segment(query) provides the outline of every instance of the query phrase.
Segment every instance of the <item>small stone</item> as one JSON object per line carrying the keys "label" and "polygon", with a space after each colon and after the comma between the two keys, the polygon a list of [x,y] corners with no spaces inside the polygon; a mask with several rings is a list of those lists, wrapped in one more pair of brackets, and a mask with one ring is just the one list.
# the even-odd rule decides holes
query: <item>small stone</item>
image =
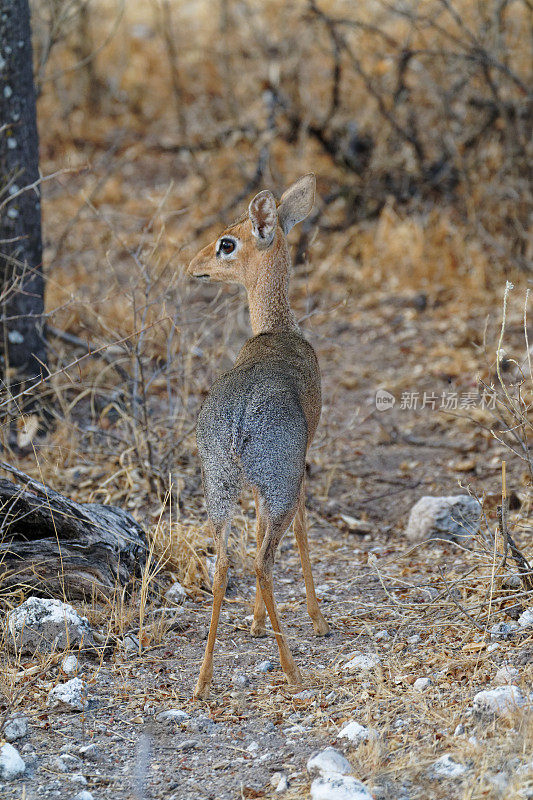
{"label": "small stone", "polygon": [[54,760],[54,766],[62,772],[72,772],[76,770],[79,771],[82,766],[82,762],[81,759],[74,755],[66,753],[61,755]]}
{"label": "small stone", "polygon": [[71,783],[75,783],[83,786],[87,785],[87,780],[83,774],[79,773],[74,773],[70,775],[69,774],[68,779]]}
{"label": "small stone", "polygon": [[441,757],[433,764],[432,771],[437,777],[457,778],[464,774],[467,770],[465,766],[455,761],[447,754]]}
{"label": "small stone", "polygon": [[21,715],[17,715],[8,719],[3,726],[3,736],[7,742],[12,742],[23,737],[27,734],[28,726],[26,718]]}
{"label": "small stone", "polygon": [[411,510],[406,530],[406,536],[411,541],[421,541],[434,538],[457,541],[473,536],[478,533],[481,507],[476,499],[467,495],[432,497],[424,496],[415,504]]}
{"label": "small stone", "polygon": [[312,782],[311,789],[311,800],[373,800],[372,796],[367,790],[363,783],[356,779],[350,776],[344,776],[337,774],[326,774],[316,779]]}
{"label": "small stone", "polygon": [[176,605],[182,604],[186,600],[188,596],[186,591],[180,582],[176,581],[167,591],[165,594],[165,599],[170,603]]}
{"label": "small stone", "polygon": [[289,785],[287,777],[285,774],[282,774],[277,784],[278,785],[274,787],[276,792],[277,793],[281,793],[287,791],[289,787]]}
{"label": "small stone", "polygon": [[47,704],[52,710],[65,711],[85,711],[88,707],[88,702],[84,682],[79,678],[73,678],[65,683],[56,686],[49,692]]}
{"label": "small stone", "polygon": [[304,690],[293,695],[292,694],[293,699],[300,700],[309,700],[315,697],[315,691],[310,689]]}
{"label": "small stone", "polygon": [[81,617],[73,607],[56,599],[45,599],[32,596],[9,614],[8,621],[10,640],[20,653],[51,652],[69,647],[83,645],[94,645],[93,634],[86,617]]}
{"label": "small stone", "polygon": [[95,743],[91,743],[91,744],[79,747],[77,751],[82,759],[89,761],[95,762],[100,759],[100,753],[98,747]]}
{"label": "small stone", "polygon": [[173,722],[179,724],[190,718],[190,715],[186,712],[180,709],[174,708],[163,711],[156,715],[156,721],[161,722]]}
{"label": "small stone", "polygon": [[518,620],[518,624],[523,628],[529,627],[533,627],[533,608],[525,610],[519,617]]}
{"label": "small stone", "polygon": [[371,654],[357,654],[343,666],[346,671],[368,671],[376,667],[380,663],[380,659],[377,655]]}
{"label": "small stone", "polygon": [[142,651],[142,647],[138,638],[135,634],[129,632],[124,638],[122,642],[122,648],[126,655],[133,656],[139,655]]}
{"label": "small stone", "polygon": [[421,638],[419,634],[414,634],[416,635],[411,636],[407,639],[407,643],[411,645],[418,644],[421,640]]}
{"label": "small stone", "polygon": [[318,753],[309,759],[307,763],[307,770],[311,775],[315,773],[325,774],[334,773],[341,775],[349,775],[352,771],[351,765],[343,755],[332,747],[329,747]]}
{"label": "small stone", "polygon": [[64,673],[69,676],[74,675],[79,671],[80,665],[78,658],[72,654],[64,658],[61,664],[61,668]]}
{"label": "small stone", "polygon": [[431,679],[428,677],[421,677],[416,679],[413,685],[413,690],[420,692],[424,692],[431,684]]}
{"label": "small stone", "polygon": [[357,745],[372,738],[376,738],[377,734],[375,730],[366,727],[361,725],[355,721],[351,721],[340,731],[337,738],[346,738]]}
{"label": "small stone", "polygon": [[258,672],[266,673],[273,670],[274,666],[272,662],[268,660],[266,660],[259,663],[256,668]]}
{"label": "small stone", "polygon": [[253,741],[248,745],[247,749],[247,752],[253,755],[257,754],[259,750],[259,745],[257,741]]}
{"label": "small stone", "polygon": [[185,740],[176,745],[176,750],[180,750],[185,752],[193,750],[199,748],[200,744],[199,740],[195,739],[188,739],[190,740]]}
{"label": "small stone", "polygon": [[511,638],[514,633],[518,630],[519,626],[517,622],[511,621],[509,622],[503,622],[497,623],[492,626],[490,630],[491,637],[494,639],[505,640]]}
{"label": "small stone", "polygon": [[387,630],[381,630],[375,634],[375,640],[379,641],[382,640],[387,640],[391,638],[391,637]]}
{"label": "small stone", "polygon": [[249,679],[245,674],[241,673],[234,673],[232,677],[232,685],[236,688],[243,689],[249,686]]}
{"label": "small stone", "polygon": [[464,735],[465,731],[465,725],[461,723],[456,726],[456,727],[454,731],[454,736],[459,736]]}
{"label": "small stone", "polygon": [[518,669],[509,665],[505,665],[500,667],[496,673],[494,681],[498,685],[504,685],[511,684],[515,680],[516,680],[519,674]]}
{"label": "small stone", "polygon": [[511,684],[501,686],[496,689],[480,691],[475,696],[473,702],[474,711],[480,713],[491,713],[500,716],[504,716],[515,711],[525,704],[525,699],[516,685]]}
{"label": "small stone", "polygon": [[10,744],[6,743],[0,747],[0,780],[9,781],[15,779],[24,773],[26,766],[17,749]]}
{"label": "small stone", "polygon": [[326,702],[328,703],[332,703],[337,699],[337,695],[335,691],[330,691],[325,697]]}
{"label": "small stone", "polygon": [[94,797],[91,792],[90,792],[86,790],[82,790],[76,794],[73,799],[74,800],[94,800]]}

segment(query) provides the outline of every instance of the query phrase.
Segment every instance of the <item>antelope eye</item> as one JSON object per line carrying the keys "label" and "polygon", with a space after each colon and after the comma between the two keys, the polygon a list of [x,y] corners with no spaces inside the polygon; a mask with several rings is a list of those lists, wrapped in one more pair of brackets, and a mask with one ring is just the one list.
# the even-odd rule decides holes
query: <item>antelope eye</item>
{"label": "antelope eye", "polygon": [[223,254],[228,255],[234,252],[236,247],[236,244],[234,240],[229,238],[222,238],[219,243],[218,252]]}

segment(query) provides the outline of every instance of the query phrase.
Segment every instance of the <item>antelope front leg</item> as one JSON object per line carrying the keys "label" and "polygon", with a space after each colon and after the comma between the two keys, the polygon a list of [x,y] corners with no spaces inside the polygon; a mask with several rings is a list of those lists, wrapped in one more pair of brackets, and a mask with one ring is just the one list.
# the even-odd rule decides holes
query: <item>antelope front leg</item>
{"label": "antelope front leg", "polygon": [[194,692],[194,698],[206,699],[209,693],[213,671],[213,655],[220,612],[227,584],[228,561],[225,547],[224,534],[226,525],[213,526],[213,532],[217,554],[217,558],[213,582],[213,605],[209,632],[204,657]]}
{"label": "antelope front leg", "polygon": [[309,549],[307,533],[305,502],[305,477],[300,490],[297,510],[294,521],[294,531],[300,555],[306,591],[307,607],[308,612],[313,624],[315,634],[319,636],[327,635],[329,632],[329,627],[320,610],[316,596],[314,583],[309,555]]}

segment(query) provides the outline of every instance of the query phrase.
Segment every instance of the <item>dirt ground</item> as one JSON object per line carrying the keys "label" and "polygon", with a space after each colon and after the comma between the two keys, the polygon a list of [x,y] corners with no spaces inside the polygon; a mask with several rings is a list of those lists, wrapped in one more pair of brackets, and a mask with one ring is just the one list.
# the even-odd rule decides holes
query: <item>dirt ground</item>
{"label": "dirt ground", "polygon": [[[167,609],[169,623],[160,644],[148,647],[140,656],[119,646],[99,663],[82,659],[82,672],[89,685],[90,709],[86,713],[48,714],[43,702],[50,687],[63,679],[58,664],[26,692],[21,706],[30,719],[30,734],[18,745],[29,759],[26,777],[1,787],[1,798],[71,797],[84,786],[96,798],[168,798],[194,800],[279,796],[269,784],[274,772],[288,777],[287,799],[308,796],[307,760],[313,752],[332,744],[348,755],[356,774],[377,798],[530,797],[533,776],[530,711],[517,712],[512,718],[478,719],[471,710],[474,693],[493,684],[495,672],[503,663],[517,666],[521,688],[531,692],[532,638],[524,634],[501,640],[480,634],[448,599],[431,601],[430,589],[443,590],[443,573],[467,599],[476,589],[464,576],[478,557],[453,544],[435,543],[411,547],[402,534],[410,507],[421,495],[459,493],[459,481],[476,493],[498,489],[503,448],[470,420],[448,418],[432,408],[411,410],[401,407],[401,392],[468,393],[475,385],[475,368],[484,369],[482,353],[477,360],[469,336],[482,324],[483,310],[467,319],[454,318],[452,331],[447,307],[429,303],[417,311],[418,296],[376,298],[368,293],[332,317],[320,310],[309,332],[319,354],[325,383],[323,421],[309,459],[308,501],[313,568],[321,604],[333,632],[327,638],[315,639],[306,612],[302,577],[292,534],[284,539],[276,568],[276,590],[292,647],[304,676],[304,693],[294,698],[286,689],[273,638],[252,639],[249,634],[253,576],[237,557],[219,632],[212,696],[207,703],[190,699],[203,650],[210,611],[208,592],[187,601],[182,609]],[[336,739],[343,724],[353,719],[378,731],[378,738],[357,747]],[[431,764],[446,752],[468,768],[460,778],[432,778]],[[353,652],[378,654],[381,662],[374,670],[353,675],[343,670],[343,664]],[[97,752],[61,772],[56,758],[62,753],[77,755],[86,744],[95,744]],[[182,495],[201,510],[201,487],[194,469]],[[181,708],[190,715],[182,724],[156,721],[156,715],[167,708]],[[389,390],[398,399],[392,409],[376,411],[375,394],[378,387]],[[473,368],[453,375],[448,361],[464,351]],[[429,676],[433,683],[423,694],[412,689],[415,678]],[[520,489],[522,474],[511,462],[508,482]],[[501,601],[489,623],[508,620]],[[272,672],[257,671],[264,660],[272,661]],[[200,288],[199,303],[212,290]],[[515,525],[519,531],[521,512],[515,512]],[[245,503],[245,514],[252,519],[251,505]]]}

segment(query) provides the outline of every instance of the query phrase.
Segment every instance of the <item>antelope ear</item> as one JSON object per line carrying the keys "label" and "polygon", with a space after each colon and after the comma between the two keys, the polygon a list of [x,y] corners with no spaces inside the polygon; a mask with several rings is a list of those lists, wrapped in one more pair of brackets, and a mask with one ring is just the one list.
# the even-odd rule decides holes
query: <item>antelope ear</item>
{"label": "antelope ear", "polygon": [[298,223],[308,216],[313,206],[315,197],[316,179],[314,173],[309,173],[302,177],[286,190],[282,196],[280,204],[278,208],[278,217],[283,230],[286,236],[294,225]]}
{"label": "antelope ear", "polygon": [[249,206],[249,215],[252,225],[252,232],[257,241],[260,246],[265,247],[269,246],[273,240],[277,224],[277,219],[276,202],[272,193],[267,190],[263,190],[254,197]]}

